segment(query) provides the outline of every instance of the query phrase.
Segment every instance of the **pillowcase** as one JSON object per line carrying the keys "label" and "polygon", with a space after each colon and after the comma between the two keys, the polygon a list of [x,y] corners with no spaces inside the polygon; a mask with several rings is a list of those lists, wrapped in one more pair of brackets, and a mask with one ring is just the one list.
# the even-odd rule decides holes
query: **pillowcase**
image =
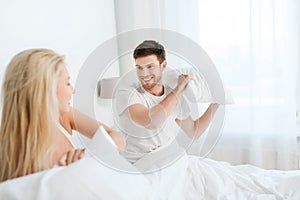
{"label": "pillowcase", "polygon": [[187,74],[191,75],[193,79],[189,82],[186,88],[183,93],[183,94],[190,102],[199,103],[213,103],[226,104],[230,104],[234,103],[234,102],[233,98],[229,89],[224,86],[225,99],[225,103],[224,100],[222,100],[221,96],[212,97],[209,87],[205,78],[193,68],[190,67],[188,68],[166,69],[163,76],[163,80],[164,84],[174,89],[177,85],[178,76],[181,74]]}

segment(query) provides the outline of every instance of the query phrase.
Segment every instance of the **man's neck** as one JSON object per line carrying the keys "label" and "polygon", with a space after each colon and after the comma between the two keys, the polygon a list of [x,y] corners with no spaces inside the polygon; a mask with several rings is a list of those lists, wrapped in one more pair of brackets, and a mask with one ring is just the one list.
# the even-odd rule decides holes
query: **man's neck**
{"label": "man's neck", "polygon": [[161,84],[157,84],[156,86],[149,90],[147,90],[144,88],[146,91],[155,96],[162,96],[164,93],[164,86]]}

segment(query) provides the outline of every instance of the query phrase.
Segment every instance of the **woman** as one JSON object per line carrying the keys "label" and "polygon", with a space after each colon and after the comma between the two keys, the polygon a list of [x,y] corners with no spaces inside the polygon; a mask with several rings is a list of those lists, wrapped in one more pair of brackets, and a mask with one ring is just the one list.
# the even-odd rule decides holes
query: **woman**
{"label": "woman", "polygon": [[[75,161],[83,157],[84,150],[78,149],[76,150],[69,139],[62,133],[66,128],[69,133],[73,129],[77,130],[82,133],[91,138],[101,123],[98,122],[72,109],[69,103],[74,90],[69,81],[69,76],[64,63],[64,58],[51,50],[45,49],[32,49],[21,52],[12,59],[7,68],[5,73],[2,90],[2,115],[0,133],[0,158],[1,162],[0,173],[0,182],[51,168],[55,165],[66,165]],[[104,126],[108,132],[121,148],[125,144],[124,139],[110,128]],[[84,121],[74,120],[73,113]]]}
{"label": "woman", "polygon": [[95,120],[72,108],[69,103],[73,93],[74,93],[74,89],[71,85],[69,81],[70,77],[67,70],[64,64],[61,68],[61,73],[58,81],[57,92],[57,97],[59,102],[61,102],[59,105],[60,114],[59,120],[60,124],[59,127],[61,131],[68,139],[69,144],[75,148],[81,147],[80,142],[77,138],[73,136],[73,130],[75,130],[88,137],[88,138],[92,138],[99,127],[99,126],[103,126],[108,133],[112,138],[116,144],[119,149],[123,148],[125,146],[125,142],[124,137],[120,135],[120,134],[109,127]]}

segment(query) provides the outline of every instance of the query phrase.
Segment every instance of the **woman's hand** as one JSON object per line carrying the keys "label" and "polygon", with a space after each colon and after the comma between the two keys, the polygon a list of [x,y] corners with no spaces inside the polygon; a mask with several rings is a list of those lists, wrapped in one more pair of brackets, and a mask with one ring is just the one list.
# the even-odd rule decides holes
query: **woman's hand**
{"label": "woman's hand", "polygon": [[58,164],[60,166],[66,166],[70,164],[79,160],[84,157],[85,153],[85,149],[72,149],[68,151],[59,159]]}

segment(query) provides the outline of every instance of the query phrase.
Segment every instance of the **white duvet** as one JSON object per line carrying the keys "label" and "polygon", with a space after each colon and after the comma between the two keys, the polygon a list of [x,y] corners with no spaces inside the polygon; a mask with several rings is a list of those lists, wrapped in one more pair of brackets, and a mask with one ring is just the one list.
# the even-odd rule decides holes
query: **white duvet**
{"label": "white duvet", "polygon": [[[143,172],[155,171],[151,173],[138,174],[126,173],[118,171],[106,166],[97,158],[93,157],[97,152],[97,148],[94,152],[90,152],[92,155],[66,167],[56,167],[52,169],[1,183],[0,186],[0,199],[40,199],[38,200],[49,199],[107,199],[111,200],[118,199],[132,200],[137,199],[169,199],[173,200],[180,199],[216,199],[225,200],[261,199],[265,200],[274,199],[300,199],[300,191],[298,187],[300,183],[300,171],[286,171],[265,170],[251,166],[233,166],[225,162],[220,162],[199,157],[186,155],[182,149],[176,147],[159,152],[152,153],[144,157],[133,166],[127,162],[112,149],[108,151],[100,148],[101,152],[105,152],[101,158],[104,159],[111,159],[110,164],[122,166],[123,169],[131,172],[139,170]],[[175,160],[173,158],[178,159],[166,168],[165,166],[170,163],[168,159]],[[102,147],[109,143],[99,145]]]}
{"label": "white duvet", "polygon": [[255,200],[259,199],[266,200],[282,200],[280,199],[296,200],[300,200],[300,192],[299,188],[300,180],[300,171],[288,171],[290,172],[265,170],[248,165],[242,166],[233,166],[225,162],[220,162],[209,159],[204,159],[194,156],[184,156],[173,165],[156,173],[145,175],[150,179],[152,183],[157,184],[157,193],[161,199],[198,199],[239,200],[248,199]]}
{"label": "white duvet", "polygon": [[[255,200],[260,199],[267,200],[276,199],[300,200],[300,190],[298,186],[300,185],[300,171],[290,171],[266,170],[249,165],[233,166],[226,162],[222,162],[195,156],[186,155],[183,150],[174,144],[162,151],[149,154],[138,161],[135,165],[140,171],[149,172],[158,169],[155,173],[146,173],[146,176],[156,188],[156,192],[160,199],[199,199],[236,200],[251,199]],[[169,166],[164,168],[171,161],[176,159],[173,158],[177,158],[176,162]]]}
{"label": "white duvet", "polygon": [[15,179],[4,182],[0,184],[0,200],[35,200],[57,200],[61,199],[80,200],[106,199],[110,200],[117,199],[131,199],[135,200],[148,199],[153,199],[149,181],[141,174],[134,174],[124,173],[111,168],[110,166],[121,166],[124,170],[133,172],[137,170],[123,158],[119,155],[117,150],[110,142],[105,135],[106,133],[100,127],[86,150],[86,157],[66,167],[56,167],[52,169]]}

